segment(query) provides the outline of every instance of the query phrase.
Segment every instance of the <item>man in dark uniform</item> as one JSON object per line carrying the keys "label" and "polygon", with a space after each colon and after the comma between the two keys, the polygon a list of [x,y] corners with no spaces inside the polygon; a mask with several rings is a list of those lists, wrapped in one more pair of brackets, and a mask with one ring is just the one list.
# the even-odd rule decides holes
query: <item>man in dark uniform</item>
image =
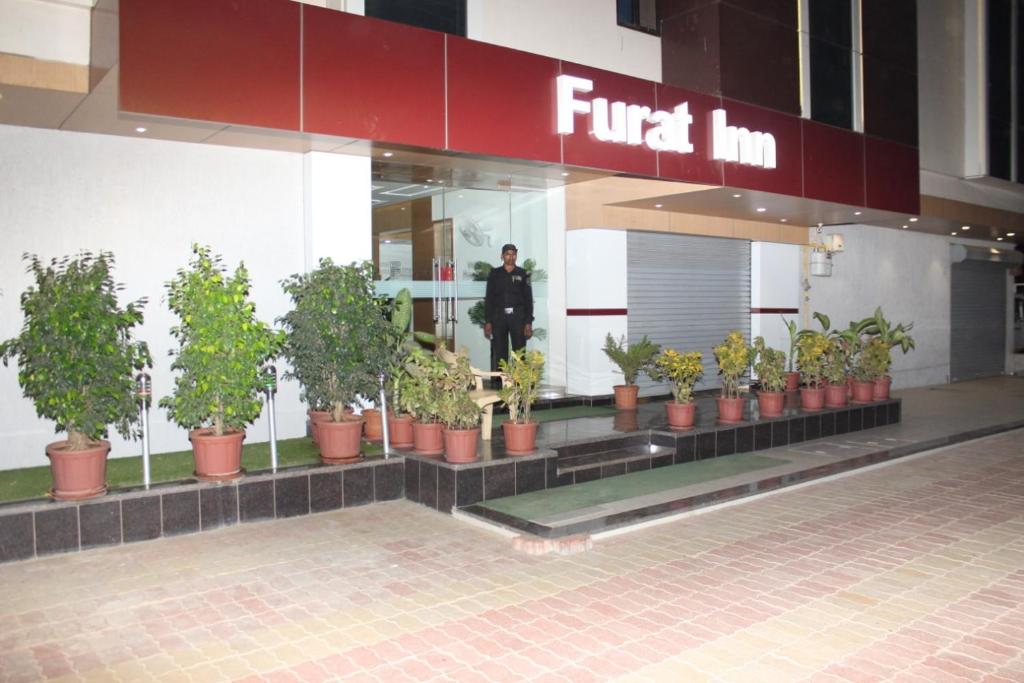
{"label": "man in dark uniform", "polygon": [[529,276],[525,270],[516,266],[517,248],[512,244],[505,244],[502,248],[502,265],[492,269],[488,277],[485,298],[485,319],[484,334],[491,342],[491,355],[492,371],[498,371],[500,359],[509,360],[509,338],[511,338],[511,348],[517,351],[526,347],[527,340],[532,336],[533,308],[533,298]]}

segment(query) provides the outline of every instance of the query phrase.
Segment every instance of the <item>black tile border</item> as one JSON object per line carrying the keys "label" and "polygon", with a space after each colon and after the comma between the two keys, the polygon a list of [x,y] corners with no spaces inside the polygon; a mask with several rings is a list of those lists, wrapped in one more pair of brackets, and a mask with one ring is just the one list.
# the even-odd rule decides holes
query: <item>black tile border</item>
{"label": "black tile border", "polygon": [[[515,495],[709,457],[721,457],[779,444],[784,429],[790,444],[822,436],[822,418],[833,420],[839,434],[845,417],[851,431],[900,422],[901,400],[896,399],[881,403],[809,413],[799,411],[779,419],[713,426],[684,432],[647,427],[630,434],[579,441],[555,450],[539,450],[530,456],[504,457],[456,466],[440,460],[411,456],[369,460],[351,465],[292,468],[276,473],[257,473],[236,481],[216,483],[179,482],[115,492],[97,500],[77,502],[35,501],[0,504],[0,563],[93,547],[135,542],[225,527],[241,523],[298,516],[383,501],[405,499],[446,512],[475,505],[488,498]],[[925,447],[932,448],[1024,426],[1023,421],[926,442]],[[565,455],[591,461],[593,466],[562,472],[558,460]],[[636,452],[616,463],[602,462],[601,453],[632,448]],[[606,399],[582,400],[574,405],[603,405]],[[645,456],[639,446],[658,446]],[[756,443],[759,430],[763,443]]]}

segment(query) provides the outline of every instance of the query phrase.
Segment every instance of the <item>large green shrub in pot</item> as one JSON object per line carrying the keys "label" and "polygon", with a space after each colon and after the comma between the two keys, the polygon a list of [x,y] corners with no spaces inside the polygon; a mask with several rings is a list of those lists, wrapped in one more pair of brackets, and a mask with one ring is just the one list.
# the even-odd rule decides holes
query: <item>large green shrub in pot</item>
{"label": "large green shrub in pot", "polygon": [[74,258],[53,259],[46,267],[35,255],[24,255],[36,283],[22,294],[20,302],[25,319],[20,334],[0,344],[0,354],[6,367],[10,358],[18,358],[18,380],[25,396],[34,402],[38,416],[56,422],[56,431],[68,432],[69,451],[83,450],[106,435],[110,424],[127,439],[136,435],[134,424],[139,416],[134,377],[136,372],[152,364],[146,343],[132,340],[133,327],[143,322],[144,298],[120,307],[116,298],[123,285],[115,284],[111,273],[115,260],[110,252],[84,253]]}
{"label": "large green shrub in pot", "polygon": [[322,406],[331,411],[333,421],[342,422],[345,407],[355,402],[358,396],[375,397],[379,394],[379,375],[389,370],[398,345],[393,342],[398,332],[387,319],[385,301],[375,295],[372,262],[337,265],[329,259],[322,259],[316,269],[308,273],[294,275],[282,282],[283,290],[292,298],[294,308],[279,320],[287,332],[284,354],[293,368],[285,375],[300,381],[303,395],[310,405]]}
{"label": "large green shrub in pot", "polygon": [[240,264],[232,276],[227,275],[218,256],[212,256],[208,247],[192,245],[193,257],[188,268],[180,269],[173,280],[167,283],[169,308],[179,319],[180,323],[171,329],[172,336],[179,342],[179,349],[169,351],[174,358],[171,368],[179,371],[173,395],[162,398],[160,403],[174,422],[187,429],[210,427],[214,435],[220,436],[229,431],[241,430],[258,417],[262,409],[261,394],[265,386],[262,366],[280,353],[284,336],[256,318],[254,305],[249,299],[249,276],[244,264]]}

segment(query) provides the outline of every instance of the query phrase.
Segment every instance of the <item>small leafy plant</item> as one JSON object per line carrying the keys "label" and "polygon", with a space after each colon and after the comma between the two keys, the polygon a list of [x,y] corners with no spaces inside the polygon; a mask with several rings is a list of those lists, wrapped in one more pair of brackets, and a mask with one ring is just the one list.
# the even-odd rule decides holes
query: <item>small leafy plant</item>
{"label": "small leafy plant", "polygon": [[858,379],[862,381],[871,381],[883,378],[887,373],[891,364],[891,357],[890,348],[880,337],[873,337],[864,344],[860,357]]}
{"label": "small leafy plant", "polygon": [[440,406],[442,399],[442,383],[448,372],[447,363],[434,352],[429,351],[419,346],[411,348],[404,366],[406,377],[397,405],[417,421],[423,423],[435,423],[440,421]]}
{"label": "small leafy plant", "polygon": [[823,382],[826,357],[832,345],[830,341],[824,334],[814,331],[805,331],[799,338],[797,348],[797,365],[805,384],[811,388],[820,388]]}
{"label": "small leafy plant", "polygon": [[116,296],[124,287],[113,282],[114,256],[108,252],[84,252],[76,258],[52,259],[47,267],[34,255],[23,255],[36,282],[22,294],[20,302],[25,319],[20,334],[0,344],[0,356],[6,366],[11,358],[18,358],[18,380],[25,396],[34,402],[39,417],[55,421],[57,431],[68,432],[69,450],[85,450],[94,442],[105,437],[111,423],[126,439],[136,435],[133,425],[139,417],[134,378],[136,372],[152,364],[146,343],[132,340],[132,329],[143,321],[144,297],[120,308]]}
{"label": "small leafy plant", "polygon": [[659,381],[667,381],[671,383],[674,402],[682,404],[687,404],[693,401],[693,388],[703,375],[702,353],[696,351],[681,353],[673,349],[669,348],[662,351],[655,361],[651,373],[651,377]]}
{"label": "small leafy plant", "polygon": [[758,377],[763,391],[768,392],[780,392],[784,390],[786,382],[785,375],[785,364],[786,358],[783,352],[767,346],[763,337],[758,335],[751,350],[751,358],[754,370]]}
{"label": "small leafy plant", "polygon": [[545,361],[543,354],[537,350],[528,351],[524,349],[519,351],[511,351],[508,361],[502,358],[499,362],[500,369],[505,375],[499,395],[509,410],[509,417],[512,422],[523,424],[530,422],[532,404],[536,401]]}
{"label": "small leafy plant", "polygon": [[797,343],[799,339],[800,333],[798,326],[795,320],[787,320],[783,315],[782,319],[788,331],[790,343],[786,369],[789,372],[793,372],[797,348]]}
{"label": "small leafy plant", "polygon": [[650,341],[646,335],[638,342],[631,344],[627,344],[625,336],[616,341],[608,332],[603,349],[604,352],[624,376],[624,385],[635,385],[640,372],[649,372],[655,358],[660,351],[660,345]]}
{"label": "small leafy plant", "polygon": [[472,399],[469,394],[470,389],[476,384],[467,352],[462,348],[456,355],[454,364],[445,364],[447,370],[440,379],[440,390],[437,416],[446,429],[455,430],[473,429],[481,423],[481,409]]}
{"label": "small leafy plant", "polygon": [[169,351],[174,358],[171,368],[180,372],[175,381],[175,394],[161,399],[159,405],[167,410],[171,419],[184,428],[191,429],[208,426],[217,437],[228,431],[241,430],[259,416],[263,406],[259,397],[265,386],[262,366],[280,353],[285,337],[256,318],[254,305],[249,299],[250,280],[244,264],[240,264],[231,277],[227,275],[218,256],[212,256],[209,248],[193,244],[193,257],[188,268],[180,269],[174,279],[167,284],[169,309],[178,316],[180,323],[171,329],[172,336],[179,342],[179,349]]}
{"label": "small leafy plant", "polygon": [[739,379],[750,365],[750,351],[742,334],[738,331],[732,331],[727,336],[723,343],[714,347],[713,351],[719,366],[719,373],[722,378],[722,398],[739,398]]}

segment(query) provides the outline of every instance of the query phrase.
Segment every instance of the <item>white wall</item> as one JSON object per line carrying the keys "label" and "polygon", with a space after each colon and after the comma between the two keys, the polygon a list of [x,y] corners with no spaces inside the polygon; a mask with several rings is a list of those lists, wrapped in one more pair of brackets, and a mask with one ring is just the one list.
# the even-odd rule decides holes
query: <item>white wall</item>
{"label": "white wall", "polygon": [[32,57],[38,59],[76,64],[90,64],[90,36],[92,0],[0,0],[0,52]]}
{"label": "white wall", "polygon": [[[173,385],[168,351],[172,343],[168,330],[175,321],[166,307],[163,284],[188,261],[192,241],[210,245],[232,268],[244,259],[253,280],[252,292],[259,318],[270,321],[287,311],[289,304],[278,281],[303,269],[303,156],[298,154],[0,126],[0,189],[0,229],[4,242],[0,257],[0,338],[16,336],[23,322],[18,296],[31,282],[20,255],[27,251],[48,259],[83,250],[112,250],[116,259],[115,279],[126,284],[123,301],[146,296],[145,321],[137,336],[149,343],[156,367],[151,371],[156,396],[166,395]],[[0,437],[5,447],[0,469],[45,464],[44,445],[55,440],[53,423],[37,419],[33,404],[22,397],[14,366],[0,369]],[[279,437],[288,438],[304,434],[304,417],[295,382],[281,382],[277,405]],[[167,422],[163,409],[151,410],[153,452],[188,449],[185,431]],[[112,457],[137,454],[142,449],[138,443],[124,443],[115,436]],[[249,429],[248,441],[266,441],[267,425],[262,419]],[[335,259],[344,262],[345,253],[334,253]]]}
{"label": "white wall", "polygon": [[568,387],[567,342],[567,300],[566,219],[565,192],[564,186],[547,190],[547,208],[548,316],[548,353],[546,367],[547,383],[555,387]]}
{"label": "white wall", "polygon": [[[800,267],[801,247],[797,245],[762,242],[751,242],[751,308],[783,308],[798,309],[800,305]],[[769,347],[783,351],[787,356],[787,367],[789,359],[789,333],[781,315],[777,313],[752,313],[751,318],[751,340],[762,335]],[[799,314],[785,314],[786,320],[796,320],[800,326]]]}
{"label": "white wall", "polygon": [[918,3],[918,65],[920,164],[922,169],[957,177],[965,176],[964,139],[965,106],[971,106],[965,100],[965,81],[963,0],[930,0]]}
{"label": "white wall", "polygon": [[653,81],[661,82],[661,38],[617,25],[615,0],[499,0],[467,0],[467,36],[472,39],[574,62]]}
{"label": "white wall", "polygon": [[[618,230],[586,229],[566,231],[566,309],[627,309],[627,232]],[[623,377],[602,351],[606,334],[611,333],[616,339],[628,333],[627,315],[615,316],[569,316],[566,320],[567,389],[570,394],[597,395],[612,394],[612,386],[623,383]]]}
{"label": "white wall", "polygon": [[850,321],[859,320],[872,314],[876,306],[882,305],[886,319],[894,322],[915,323],[911,334],[918,347],[905,355],[896,350],[893,355],[892,376],[896,389],[945,383],[949,374],[950,330],[950,266],[949,239],[939,236],[860,225],[851,225],[826,231],[826,235],[837,231],[844,235],[845,251],[834,255],[832,277],[806,277],[811,289],[807,293],[806,314],[818,310],[828,315],[834,327],[845,328]]}

